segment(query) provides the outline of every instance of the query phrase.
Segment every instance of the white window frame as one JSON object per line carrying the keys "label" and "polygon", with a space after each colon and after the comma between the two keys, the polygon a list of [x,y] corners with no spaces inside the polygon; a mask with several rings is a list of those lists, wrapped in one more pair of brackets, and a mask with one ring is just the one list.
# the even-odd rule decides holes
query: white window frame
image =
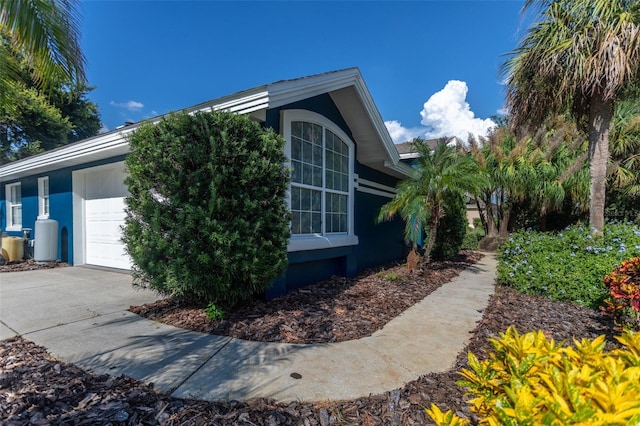
{"label": "white window frame", "polygon": [[[13,216],[12,209],[19,206],[22,210],[22,205],[21,182],[6,184],[5,186],[6,208],[6,231],[22,231],[22,214],[20,218],[20,224],[13,223]],[[18,204],[12,197],[12,189],[16,187],[20,189],[20,201]]]}
{"label": "white window frame", "polygon": [[[285,154],[289,160],[291,156],[291,122],[300,121],[317,124],[331,131],[343,141],[349,147],[349,175],[348,204],[347,208],[348,218],[347,222],[348,232],[343,233],[296,234],[291,236],[288,246],[288,252],[324,249],[328,248],[358,245],[358,238],[354,231],[354,200],[355,190],[354,179],[355,145],[349,136],[337,125],[322,115],[311,111],[294,109],[281,111],[281,127],[283,131],[283,135],[286,140]],[[322,209],[323,231],[326,218],[325,195],[324,185],[323,184]],[[291,190],[287,196],[287,203],[291,208]],[[323,164],[323,180],[325,170]],[[290,162],[286,165],[291,166]]]}
{"label": "white window frame", "polygon": [[38,219],[48,219],[50,215],[49,179],[50,177],[47,176],[38,178]]}

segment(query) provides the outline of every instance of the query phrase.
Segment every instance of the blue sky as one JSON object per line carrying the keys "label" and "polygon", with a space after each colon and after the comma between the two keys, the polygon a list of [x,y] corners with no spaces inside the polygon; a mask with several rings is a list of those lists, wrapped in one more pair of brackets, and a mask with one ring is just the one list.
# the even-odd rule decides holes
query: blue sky
{"label": "blue sky", "polygon": [[469,131],[480,134],[488,119],[504,106],[504,90],[499,73],[505,54],[514,48],[525,31],[520,14],[523,0],[476,1],[357,1],[353,2],[305,1],[220,2],[214,1],[85,1],[81,4],[82,26],[82,45],[86,58],[89,83],[97,88],[89,96],[98,104],[105,128],[111,130],[129,120],[137,121],[267,83],[358,66],[376,104],[392,135],[398,142],[415,136],[434,137]]}

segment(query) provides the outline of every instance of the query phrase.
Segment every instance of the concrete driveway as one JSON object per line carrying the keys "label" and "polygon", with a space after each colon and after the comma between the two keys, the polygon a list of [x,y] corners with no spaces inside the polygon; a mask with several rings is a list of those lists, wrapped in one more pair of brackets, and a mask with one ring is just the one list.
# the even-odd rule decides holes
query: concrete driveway
{"label": "concrete driveway", "polygon": [[0,273],[0,340],[19,335],[29,338],[29,334],[54,327],[127,310],[130,305],[138,305],[154,301],[160,298],[155,293],[145,290],[138,290],[133,287],[131,275],[125,272],[116,272],[80,267],[62,267],[58,268],[19,272]]}

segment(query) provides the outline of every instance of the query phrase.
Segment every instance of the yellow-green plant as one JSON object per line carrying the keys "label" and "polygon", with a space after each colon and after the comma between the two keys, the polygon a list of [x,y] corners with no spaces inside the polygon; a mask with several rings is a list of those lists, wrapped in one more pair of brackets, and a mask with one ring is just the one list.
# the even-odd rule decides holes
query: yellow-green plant
{"label": "yellow-green plant", "polygon": [[[592,340],[574,341],[574,346],[563,346],[550,339],[541,331],[519,335],[515,328],[511,327],[497,339],[491,339],[493,350],[486,360],[481,361],[471,352],[468,356],[470,369],[463,369],[460,374],[463,378],[458,384],[466,387],[471,398],[469,402],[471,410],[480,417],[479,425],[567,425],[571,424],[606,425],[640,425],[640,333],[626,333],[617,338],[624,348],[606,352],[604,335]],[[464,425],[468,423],[449,411],[444,413],[433,404],[427,412],[438,426]]]}

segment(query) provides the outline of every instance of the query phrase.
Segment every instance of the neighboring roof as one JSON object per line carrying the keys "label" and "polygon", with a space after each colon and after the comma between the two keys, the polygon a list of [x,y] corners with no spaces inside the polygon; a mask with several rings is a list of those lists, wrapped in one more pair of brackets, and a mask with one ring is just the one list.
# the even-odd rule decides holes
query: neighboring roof
{"label": "neighboring roof", "polygon": [[[360,163],[400,178],[410,175],[413,171],[409,166],[401,162],[398,153],[358,68],[350,68],[291,80],[284,80],[261,86],[186,108],[180,111],[191,113],[199,111],[222,110],[248,115],[264,122],[266,109],[275,108],[325,93],[329,94],[347,123],[358,146],[357,158]],[[141,123],[136,123],[40,154],[10,163],[0,168],[0,181],[5,181],[64,167],[82,164],[129,153],[129,148],[126,135],[136,129]],[[152,123],[161,120],[166,114],[151,119]]]}
{"label": "neighboring roof", "polygon": [[[400,158],[404,159],[416,158],[420,156],[413,146],[412,142],[402,142],[404,143],[396,144],[395,146]],[[425,140],[425,142],[431,149],[435,149],[438,144],[442,142],[442,139],[431,139],[429,140]]]}

